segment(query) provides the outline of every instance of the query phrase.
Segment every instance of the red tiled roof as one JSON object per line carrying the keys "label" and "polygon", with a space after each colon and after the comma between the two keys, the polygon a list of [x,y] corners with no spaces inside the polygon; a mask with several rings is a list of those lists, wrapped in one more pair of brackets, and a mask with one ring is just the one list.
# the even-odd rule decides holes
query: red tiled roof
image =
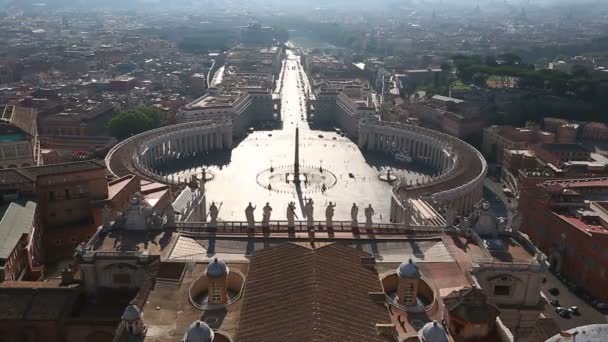
{"label": "red tiled roof", "polygon": [[391,320],[384,306],[372,302],[368,293],[382,291],[376,270],[361,265],[361,257],[370,255],[347,246],[335,244],[316,249],[309,249],[292,244],[285,244],[256,252],[252,257],[249,269],[237,337],[239,342],[290,341],[341,341],[360,342],[389,341],[386,337],[378,336],[375,327],[376,323],[390,324]]}
{"label": "red tiled roof", "polygon": [[608,178],[582,178],[580,179],[551,180],[545,182],[540,185],[550,191],[560,190],[566,188],[575,188],[604,187],[608,187]]}

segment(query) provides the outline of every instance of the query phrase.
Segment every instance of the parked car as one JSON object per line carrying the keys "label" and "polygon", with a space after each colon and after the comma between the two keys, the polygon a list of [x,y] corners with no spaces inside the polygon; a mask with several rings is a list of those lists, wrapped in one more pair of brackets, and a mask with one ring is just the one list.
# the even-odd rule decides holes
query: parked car
{"label": "parked car", "polygon": [[565,318],[570,318],[571,316],[569,311],[564,309],[565,310],[563,310],[559,312],[558,313],[560,317]]}
{"label": "parked car", "polygon": [[555,288],[551,288],[547,291],[552,295],[555,296],[559,295],[560,292],[559,289]]}
{"label": "parked car", "polygon": [[569,314],[576,315],[580,315],[580,312],[578,307],[576,306],[572,306],[567,310],[571,313]]}
{"label": "parked car", "polygon": [[596,304],[596,308],[600,310],[608,310],[608,303],[604,302],[599,302]]}
{"label": "parked car", "polygon": [[559,307],[559,300],[555,299],[551,299],[550,301],[549,299],[549,303],[553,306]]}

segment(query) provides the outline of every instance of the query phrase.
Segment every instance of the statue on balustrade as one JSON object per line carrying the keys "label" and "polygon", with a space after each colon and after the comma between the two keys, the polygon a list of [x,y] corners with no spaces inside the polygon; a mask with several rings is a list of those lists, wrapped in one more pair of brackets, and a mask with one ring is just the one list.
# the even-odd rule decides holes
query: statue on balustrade
{"label": "statue on balustrade", "polygon": [[210,217],[210,225],[212,226],[216,226],[217,224],[217,219],[219,214],[219,210],[214,201],[212,203],[209,209]]}
{"label": "statue on balustrade", "polygon": [[336,205],[331,202],[330,201],[328,205],[326,208],[326,213],[325,211],[326,217],[326,226],[329,227],[333,227],[333,218],[335,211],[335,209]]}
{"label": "statue on balustrade", "polygon": [[253,206],[251,202],[249,202],[249,204],[245,210],[246,219],[249,227],[251,228],[255,227],[254,210],[255,212],[256,207]]}
{"label": "statue on balustrade", "polygon": [[309,228],[313,228],[314,226],[314,202],[312,199],[308,199],[304,207],[304,213],[306,217],[307,221],[307,227]]}
{"label": "statue on balustrade", "polygon": [[353,227],[357,227],[358,225],[358,215],[359,209],[355,202],[352,206],[351,209],[351,226]]}
{"label": "statue on balustrade", "polygon": [[288,223],[288,227],[291,228],[295,226],[294,219],[294,218],[298,218],[296,213],[295,211],[296,207],[295,202],[293,202],[293,201],[289,203],[287,207],[287,212],[286,214]]}
{"label": "statue on balustrade", "polygon": [[272,208],[269,204],[268,201],[265,206],[263,208],[263,218],[262,223],[263,227],[269,227],[269,223],[272,210]]}
{"label": "statue on balustrade", "polygon": [[365,210],[366,223],[365,224],[366,228],[371,228],[373,223],[372,220],[372,219],[375,214],[375,212],[370,203],[369,205]]}

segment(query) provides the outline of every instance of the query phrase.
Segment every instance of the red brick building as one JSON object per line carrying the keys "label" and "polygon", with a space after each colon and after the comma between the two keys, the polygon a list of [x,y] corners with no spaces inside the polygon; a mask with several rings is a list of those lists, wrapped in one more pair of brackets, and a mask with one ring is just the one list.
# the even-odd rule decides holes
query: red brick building
{"label": "red brick building", "polygon": [[76,162],[8,170],[0,170],[0,196],[6,203],[19,198],[30,198],[37,204],[37,213],[40,222],[42,238],[42,261],[47,262],[66,257],[71,257],[75,249],[80,243],[88,241],[102,223],[104,207],[108,207],[111,218],[115,213],[124,209],[130,195],[141,191],[145,199],[153,203],[154,208],[163,208],[169,205],[169,193],[167,185],[139,181],[137,177],[130,175],[108,182],[105,164],[101,161]]}
{"label": "red brick building", "polygon": [[524,219],[521,230],[526,233],[539,249],[549,256],[551,269],[562,274],[569,280],[581,287],[594,297],[603,300],[608,300],[608,292],[604,289],[608,276],[608,178],[595,178],[593,179],[565,180],[547,181],[536,186],[522,189],[520,197],[520,205]]}

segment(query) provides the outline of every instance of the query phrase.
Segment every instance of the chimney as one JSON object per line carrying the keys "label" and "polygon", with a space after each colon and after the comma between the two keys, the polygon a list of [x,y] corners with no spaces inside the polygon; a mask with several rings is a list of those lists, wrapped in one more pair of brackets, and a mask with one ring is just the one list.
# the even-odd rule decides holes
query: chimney
{"label": "chimney", "polygon": [[375,326],[377,335],[379,336],[390,337],[394,337],[396,332],[395,325],[393,324],[386,324],[376,323]]}
{"label": "chimney", "polygon": [[386,302],[386,295],[384,292],[380,291],[378,292],[368,292],[368,295],[371,300],[375,303],[377,304],[381,304]]}

